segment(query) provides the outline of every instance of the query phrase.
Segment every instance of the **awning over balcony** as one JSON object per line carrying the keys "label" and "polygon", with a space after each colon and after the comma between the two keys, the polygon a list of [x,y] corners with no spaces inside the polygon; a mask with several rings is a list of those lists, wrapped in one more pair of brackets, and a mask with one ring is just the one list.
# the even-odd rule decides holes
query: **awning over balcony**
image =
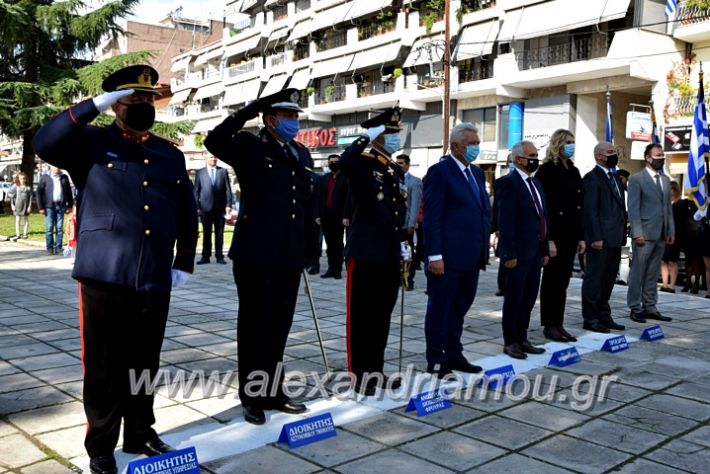
{"label": "awning over balcony", "polygon": [[629,7],[630,0],[585,0],[583,5],[577,0],[554,0],[506,12],[498,41],[505,42],[516,40],[520,40],[543,36],[597,24],[624,17]]}
{"label": "awning over balcony", "polygon": [[244,12],[246,11],[258,3],[258,0],[243,0],[243,2],[240,9],[240,12]]}
{"label": "awning over balcony", "polygon": [[288,27],[282,27],[271,32],[270,36],[269,34],[268,42],[271,43],[278,41],[278,40],[287,36],[289,31]]}
{"label": "awning over balcony", "polygon": [[371,49],[362,51],[356,54],[351,69],[354,70],[358,70],[375,65],[379,66],[395,60],[399,55],[402,43],[398,41]]}
{"label": "awning over balcony", "polygon": [[172,63],[170,71],[172,72],[176,72],[184,70],[186,66],[191,62],[192,56],[187,56],[177,60]]}
{"label": "awning over balcony", "polygon": [[225,119],[222,117],[216,117],[218,118],[213,118],[202,120],[197,122],[192,131],[192,133],[203,133],[210,132]]}
{"label": "awning over balcony", "polygon": [[257,99],[261,83],[260,79],[258,78],[248,81],[242,82],[226,88],[223,103],[225,106],[243,103]]}
{"label": "awning over balcony", "polygon": [[294,88],[300,90],[306,89],[307,86],[310,80],[310,68],[304,68],[296,71],[293,75],[289,84],[289,88]]}
{"label": "awning over balcony", "polygon": [[238,55],[256,48],[260,44],[261,36],[257,35],[251,37],[237,43],[227,46],[224,51],[224,57],[228,58],[233,56]]}
{"label": "awning over balcony", "polygon": [[371,0],[367,1],[356,1],[350,11],[346,14],[345,19],[347,21],[361,17],[371,13],[376,12],[390,6],[394,2],[391,0]]}
{"label": "awning over balcony", "polygon": [[272,76],[260,95],[260,97],[264,97],[282,90],[289,76],[288,74],[279,74],[281,75]]}
{"label": "awning over balcony", "polygon": [[403,67],[409,67],[413,66],[439,62],[442,60],[445,48],[444,39],[444,35],[435,35],[428,37],[418,39],[414,44],[408,56],[403,65]]}
{"label": "awning over balcony", "polygon": [[195,65],[205,64],[206,63],[213,59],[221,57],[223,55],[223,51],[221,44],[212,49],[198,55],[195,61]]}
{"label": "awning over balcony", "polygon": [[346,21],[346,17],[356,2],[347,2],[325,10],[319,11],[315,13],[312,31],[315,31],[329,27],[333,27],[335,25]]}
{"label": "awning over balcony", "polygon": [[288,38],[288,41],[294,41],[306,36],[312,31],[313,21],[309,18],[296,24],[294,28]]}
{"label": "awning over balcony", "polygon": [[184,90],[174,93],[170,100],[169,104],[173,105],[176,104],[181,104],[185,102],[193,91],[192,87]]}
{"label": "awning over balcony", "polygon": [[342,56],[319,62],[314,63],[312,77],[317,78],[335,75],[353,70],[352,65],[355,54],[347,54],[349,55]]}
{"label": "awning over balcony", "polygon": [[470,26],[465,28],[462,33],[457,46],[456,60],[461,61],[472,58],[492,54],[493,44],[496,39],[500,28],[500,24],[498,20],[491,21]]}
{"label": "awning over balcony", "polygon": [[266,0],[264,4],[264,7],[268,7],[272,5],[276,4],[280,1],[278,0]]}
{"label": "awning over balcony", "polygon": [[220,94],[225,91],[223,84],[220,82],[212,84],[199,88],[195,94],[193,100],[197,101],[206,98],[216,96]]}

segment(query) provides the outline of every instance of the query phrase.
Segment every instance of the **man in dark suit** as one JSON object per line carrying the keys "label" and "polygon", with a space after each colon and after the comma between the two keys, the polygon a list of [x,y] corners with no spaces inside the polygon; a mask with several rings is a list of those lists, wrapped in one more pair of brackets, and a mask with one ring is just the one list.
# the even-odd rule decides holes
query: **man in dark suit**
{"label": "man in dark suit", "polygon": [[583,328],[600,333],[609,333],[610,329],[621,330],[625,327],[615,323],[611,315],[609,300],[617,276],[621,255],[621,247],[625,244],[626,212],[623,186],[617,175],[611,171],[618,163],[618,156],[613,145],[603,141],[594,148],[596,166],[583,177],[584,192],[584,202],[583,207],[586,247],[586,259],[582,290],[582,302]]}
{"label": "man in dark suit", "polygon": [[480,270],[485,268],[488,258],[488,245],[491,213],[489,196],[485,189],[485,177],[481,170],[471,164],[478,157],[480,140],[477,129],[470,123],[456,125],[451,134],[449,159],[442,160],[429,168],[424,193],[426,208],[424,215],[425,249],[427,256],[427,284],[428,302],[425,320],[427,371],[443,376],[455,370],[471,373],[481,372],[481,368],[468,362],[463,354],[461,340],[464,318],[475,298]]}
{"label": "man in dark suit", "polygon": [[662,173],[665,158],[662,145],[649,144],[644,152],[645,169],[630,176],[628,183],[628,215],[633,239],[631,268],[628,284],[627,303],[631,311],[630,317],[634,322],[645,323],[647,318],[667,322],[673,318],[661,315],[656,307],[657,299],[657,283],[659,278],[661,262],[666,244],[671,245],[675,242],[675,231],[670,190],[670,179]]}
{"label": "man in dark suit", "polygon": [[[419,216],[423,190],[421,179],[413,175],[409,171],[412,162],[408,154],[400,154],[396,159],[397,164],[401,167],[404,173],[404,183],[407,194],[407,211],[405,221],[409,245],[412,253],[414,253],[415,247],[414,237],[418,227],[417,221]],[[413,290],[414,281],[416,270],[414,263],[414,259],[412,259],[409,264],[408,268],[407,291]]]}
{"label": "man in dark suit", "polygon": [[55,166],[51,166],[50,173],[41,175],[37,190],[37,202],[38,210],[41,215],[45,215],[46,231],[46,244],[47,252],[51,254],[58,255],[62,255],[63,237],[63,222],[64,214],[70,212],[73,204],[73,199],[71,187],[68,177],[60,171],[62,170]]}
{"label": "man in dark suit", "polygon": [[[383,386],[385,382],[383,373],[385,352],[392,313],[397,300],[398,290],[402,282],[401,267],[401,243],[407,239],[404,224],[406,202],[403,190],[404,178],[401,168],[391,159],[391,155],[400,149],[400,109],[395,106],[361,124],[366,133],[354,141],[341,155],[341,170],[349,180],[351,196],[352,214],[345,252],[347,264],[346,321],[349,371],[355,380],[357,390],[367,395],[374,395],[377,385]],[[393,380],[389,387],[396,389],[398,384]],[[367,144],[371,144],[370,151],[364,152]]]}
{"label": "man in dark suit", "polygon": [[[313,225],[313,163],[308,148],[294,140],[299,128],[298,92],[294,89],[286,89],[251,103],[228,117],[206,136],[205,146],[210,152],[233,167],[241,187],[239,214],[229,255],[233,262],[233,273],[239,297],[238,332],[239,395],[247,423],[262,424],[266,421],[264,410],[276,410],[289,413],[304,413],[306,406],[289,398],[283,388],[283,355],[294,314],[302,272],[308,259]],[[242,129],[248,120],[257,117],[259,113],[263,114],[264,127],[255,135]],[[247,388],[254,379],[265,379],[261,389]]]}
{"label": "man in dark suit", "polygon": [[214,226],[215,242],[215,255],[217,263],[226,264],[223,254],[223,237],[225,221],[224,215],[230,213],[233,205],[233,197],[228,174],[226,169],[217,166],[217,158],[210,154],[206,159],[207,166],[197,171],[195,181],[195,194],[198,212],[202,222],[203,236],[202,258],[196,264],[206,264],[210,262],[212,242],[212,230]]}
{"label": "man in dark suit", "polygon": [[549,258],[545,203],[542,187],[532,176],[539,166],[538,152],[534,144],[528,141],[521,141],[514,145],[511,152],[515,165],[510,177],[499,181],[496,195],[498,199],[499,251],[501,260],[506,268],[506,279],[503,308],[503,318],[504,352],[513,358],[526,359],[527,353],[538,354],[543,353],[544,349],[533,346],[527,339],[527,334],[530,318],[539,290],[541,266],[546,265]]}
{"label": "man in dark suit", "polygon": [[331,172],[325,175],[321,181],[320,199],[316,221],[321,227],[327,248],[328,269],[321,277],[340,279],[342,270],[344,245],[344,227],[343,222],[345,205],[348,198],[348,185],[347,178],[340,172],[340,155],[331,155],[328,159],[328,165]]}
{"label": "man in dark suit", "polygon": [[[118,472],[114,455],[123,420],[123,452],[155,456],[173,449],[160,439],[154,429],[153,394],[130,386],[130,376],[156,378],[172,288],[184,283],[193,269],[197,234],[197,218],[193,190],[185,168],[185,157],[173,144],[148,132],[155,118],[154,97],[161,95],[154,87],[158,79],[158,72],[146,64],[123,68],[108,76],[101,85],[106,93],[77,104],[53,118],[38,131],[33,140],[34,149],[42,159],[69,172],[82,197],[77,217],[79,249],[71,275],[80,282],[80,323],[84,380],[83,399],[88,422],[84,443],[90,458],[91,474],[110,474]],[[115,121],[107,128],[88,126],[98,115],[110,107],[115,114]]]}

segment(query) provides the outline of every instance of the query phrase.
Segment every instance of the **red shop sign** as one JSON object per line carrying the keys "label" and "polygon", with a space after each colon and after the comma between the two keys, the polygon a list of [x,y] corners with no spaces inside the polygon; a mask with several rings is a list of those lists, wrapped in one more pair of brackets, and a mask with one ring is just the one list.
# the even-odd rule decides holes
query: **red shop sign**
{"label": "red shop sign", "polygon": [[334,147],[337,145],[336,138],[336,128],[320,128],[306,129],[299,131],[295,140],[310,148],[325,147]]}

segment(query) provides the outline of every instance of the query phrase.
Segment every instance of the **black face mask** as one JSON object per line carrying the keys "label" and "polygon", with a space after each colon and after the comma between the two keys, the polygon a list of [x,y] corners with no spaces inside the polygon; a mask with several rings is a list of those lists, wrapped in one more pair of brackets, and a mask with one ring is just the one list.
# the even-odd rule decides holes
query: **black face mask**
{"label": "black face mask", "polygon": [[136,131],[143,132],[148,131],[153,126],[155,119],[155,109],[150,103],[143,103],[126,105],[126,113],[123,121],[127,126]]}
{"label": "black face mask", "polygon": [[617,153],[612,155],[607,155],[606,158],[606,167],[610,169],[615,167],[618,163],[618,157]]}
{"label": "black face mask", "polygon": [[539,160],[537,159],[527,159],[527,165],[524,166],[525,170],[531,173],[535,172],[538,169],[539,165]]}
{"label": "black face mask", "polygon": [[329,163],[329,168],[333,173],[338,172],[340,168],[340,164],[338,162],[334,162],[330,164]]}
{"label": "black face mask", "polygon": [[665,160],[666,159],[663,158],[659,159],[652,159],[651,166],[654,170],[658,171],[662,169],[664,165]]}

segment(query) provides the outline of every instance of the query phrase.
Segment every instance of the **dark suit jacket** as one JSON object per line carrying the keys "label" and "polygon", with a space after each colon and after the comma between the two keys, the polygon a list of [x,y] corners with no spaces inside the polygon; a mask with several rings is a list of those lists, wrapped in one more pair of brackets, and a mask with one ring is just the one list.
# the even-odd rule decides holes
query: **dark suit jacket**
{"label": "dark suit jacket", "polygon": [[491,213],[489,196],[485,191],[485,180],[483,171],[474,165],[470,167],[477,184],[479,193],[478,200],[453,157],[436,163],[428,169],[424,192],[425,210],[423,216],[425,251],[426,256],[442,255],[446,269],[465,271],[471,271],[477,268],[484,269],[488,259],[488,242],[491,224]]}
{"label": "dark suit jacket", "polygon": [[[38,209],[45,209],[45,208],[53,205],[53,198],[54,182],[52,178],[49,174],[43,174],[40,179],[37,190],[37,197],[36,195]],[[68,177],[64,174],[60,174],[60,183],[62,188],[63,202],[64,207],[71,207],[73,204],[73,199],[71,186]]]}
{"label": "dark suit jacket", "polygon": [[[498,202],[498,222],[500,234],[499,239],[499,250],[501,261],[505,262],[512,259],[527,260],[534,258],[539,251],[542,256],[547,256],[549,252],[547,241],[539,242],[540,225],[536,207],[527,184],[523,179],[522,172],[515,170],[510,177],[499,180],[496,195]],[[534,179],[532,180],[540,196],[544,214],[546,214],[545,196],[541,185]]]}
{"label": "dark suit jacket", "polygon": [[216,209],[223,213],[228,205],[232,208],[233,202],[233,197],[228,175],[227,170],[217,166],[215,173],[215,182],[213,186],[209,174],[208,166],[198,170],[196,174],[195,185],[195,196],[198,209],[206,213]]}
{"label": "dark suit jacket", "polygon": [[[348,199],[349,189],[348,180],[341,171],[336,176],[335,187],[333,193],[333,205],[329,216],[339,221],[343,219],[345,206]],[[326,212],[326,202],[328,190],[328,185],[332,178],[333,174],[329,173],[321,177],[320,184],[319,201],[318,205],[317,216],[322,218]]]}
{"label": "dark suit jacket", "polygon": [[602,240],[604,248],[620,248],[626,242],[626,213],[623,188],[618,176],[613,175],[621,195],[616,192],[611,181],[605,173],[599,166],[595,166],[592,170],[585,175],[583,180],[584,186],[584,213],[585,239],[588,246],[595,241]]}
{"label": "dark suit jacket", "polygon": [[558,240],[567,241],[576,241],[584,240],[583,217],[583,183],[579,171],[570,160],[566,169],[562,163],[547,162],[542,165],[534,176],[541,184],[546,196],[547,213],[549,217],[548,223],[548,239],[552,241]]}

